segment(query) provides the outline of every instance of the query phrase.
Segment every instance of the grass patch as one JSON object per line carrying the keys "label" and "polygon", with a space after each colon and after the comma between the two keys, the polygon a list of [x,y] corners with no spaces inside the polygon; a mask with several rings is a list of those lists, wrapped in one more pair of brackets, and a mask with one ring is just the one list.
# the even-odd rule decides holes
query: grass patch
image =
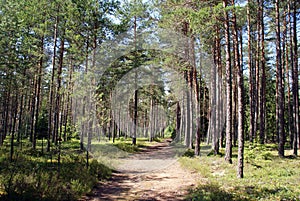
{"label": "grass patch", "polygon": [[[22,150],[16,146],[13,162],[9,162],[9,147],[7,142],[1,147],[0,170],[0,200],[16,200],[21,201],[25,200],[38,201],[47,201],[76,200],[84,194],[89,193],[99,180],[108,179],[111,175],[111,169],[95,160],[90,159],[88,169],[86,166],[86,155],[80,151],[79,145],[79,141],[75,140],[61,143],[61,149],[57,146],[53,145],[51,152],[47,152],[42,149],[42,142],[39,140],[37,144],[37,149],[33,150],[30,143],[24,141],[22,145]],[[60,161],[58,155],[60,152]]]}
{"label": "grass patch", "polygon": [[[241,179],[237,179],[236,166],[237,168],[237,159],[233,157],[233,164],[229,164],[225,162],[224,157],[219,156],[210,156],[202,155],[202,157],[191,158],[189,157],[183,157],[179,159],[180,163],[185,167],[191,170],[196,171],[203,177],[203,182],[187,196],[187,200],[271,200],[300,200],[300,190],[299,186],[300,178],[300,161],[299,157],[291,157],[281,158],[277,156],[276,146],[272,145],[256,145],[246,144],[245,151],[245,161],[244,174],[245,178]],[[236,154],[236,149],[233,149],[235,156]],[[286,154],[289,154],[288,149]]]}
{"label": "grass patch", "polygon": [[153,142],[149,142],[149,139],[147,138],[137,138],[137,140],[136,145],[133,145],[132,142],[131,138],[122,138],[118,139],[112,144],[121,150],[124,151],[128,153],[135,153],[139,152],[144,148],[148,146],[150,146],[154,144],[154,143],[158,143],[162,142],[162,139],[160,138],[155,138],[154,137]]}
{"label": "grass patch", "polygon": [[121,150],[129,153],[135,153],[140,151],[139,146],[140,145],[132,145],[131,143],[125,142],[117,142],[113,144],[115,146]]}

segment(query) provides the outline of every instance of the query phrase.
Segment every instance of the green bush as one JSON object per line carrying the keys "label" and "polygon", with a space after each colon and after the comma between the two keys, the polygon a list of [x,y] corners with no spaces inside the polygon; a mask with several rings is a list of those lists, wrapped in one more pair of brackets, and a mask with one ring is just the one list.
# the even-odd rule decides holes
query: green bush
{"label": "green bush", "polygon": [[165,137],[169,138],[167,137],[170,137],[173,141],[176,137],[176,131],[174,127],[175,126],[169,125],[168,125],[164,132]]}
{"label": "green bush", "polygon": [[185,157],[190,157],[191,158],[195,156],[194,150],[192,149],[187,149],[183,154],[182,156]]}
{"label": "green bush", "polygon": [[132,145],[131,143],[123,142],[119,142],[114,144],[112,144],[121,150],[129,153],[134,153],[139,151],[139,149],[137,145]]}

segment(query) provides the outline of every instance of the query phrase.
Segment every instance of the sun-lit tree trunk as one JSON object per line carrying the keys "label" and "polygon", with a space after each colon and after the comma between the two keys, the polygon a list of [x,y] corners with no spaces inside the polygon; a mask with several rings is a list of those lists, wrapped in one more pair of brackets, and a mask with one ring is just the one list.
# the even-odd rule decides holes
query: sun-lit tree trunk
{"label": "sun-lit tree trunk", "polygon": [[[224,23],[225,33],[224,31],[225,37],[225,46],[226,66],[226,143],[225,160],[230,163],[232,163],[232,112],[232,100],[231,96],[232,92],[232,85],[231,64],[230,45],[229,24],[229,19],[227,11],[224,11],[224,17],[225,21]],[[227,6],[227,0],[223,0],[223,6],[226,10]]]}
{"label": "sun-lit tree trunk", "polygon": [[250,108],[249,121],[249,141],[252,142],[254,141],[255,131],[255,107],[254,84],[255,86],[254,77],[254,73],[252,61],[252,40],[251,31],[252,33],[251,26],[251,22],[250,5],[252,4],[252,0],[248,0],[247,11],[247,32],[248,38],[247,36],[248,42],[247,46],[248,48],[248,60],[249,80],[249,102]]}
{"label": "sun-lit tree trunk", "polygon": [[214,42],[213,49],[212,51],[214,55],[214,61],[213,65],[210,70],[210,78],[211,76],[210,83],[210,110],[209,129],[209,133],[212,139],[212,148],[215,156],[216,155],[217,155],[219,151],[218,145],[219,146],[218,142],[217,131],[217,122],[216,109],[217,111],[216,104],[217,95],[216,91],[217,91],[216,87],[217,68],[218,62],[216,46],[216,37],[215,37]]}
{"label": "sun-lit tree trunk", "polygon": [[216,106],[217,104],[216,111],[216,129],[219,141],[219,147],[224,148],[224,131],[223,133],[224,124],[223,126],[224,120],[224,96],[223,89],[224,91],[223,82],[224,77],[223,74],[222,56],[220,32],[218,28],[217,30],[217,34],[215,44],[216,42],[216,56],[217,60],[216,65],[217,63],[216,83],[216,95],[217,93],[216,102]]}
{"label": "sun-lit tree trunk", "polygon": [[[290,2],[288,2],[286,10],[285,8],[285,13],[283,25],[283,45],[284,59],[283,57],[284,62],[286,79],[287,93],[287,105],[288,109],[287,128],[288,135],[290,139],[290,147],[293,147],[293,133],[294,135],[293,126],[293,111],[291,95],[291,91],[290,82],[291,84],[290,75],[290,71],[293,69],[289,67],[293,65],[292,61],[290,64],[289,59],[289,55],[290,57],[289,51],[291,50],[292,46],[292,38],[291,36],[289,41],[288,38],[287,39],[291,25],[291,17]],[[290,40],[290,45],[289,43]]]}
{"label": "sun-lit tree trunk", "polygon": [[[241,59],[239,50],[238,31],[235,10],[234,10],[232,15],[233,31],[233,41],[234,49],[235,61],[235,65],[237,77],[237,100],[238,126],[237,130],[238,138],[238,174],[237,174],[239,178],[243,178],[244,176],[244,94],[243,73],[243,69],[241,65]],[[235,1],[233,0],[232,1],[232,5],[235,5]]]}
{"label": "sun-lit tree trunk", "polygon": [[195,44],[195,38],[193,37],[191,41],[192,45],[191,44],[192,52],[193,63],[192,70],[193,90],[193,92],[195,97],[195,101],[194,105],[195,109],[195,120],[196,124],[195,135],[195,149],[194,151],[196,156],[199,156],[200,154],[200,143],[201,135],[200,130],[201,132],[200,123],[200,104],[199,89],[198,76],[196,66]]}
{"label": "sun-lit tree trunk", "polygon": [[70,59],[69,70],[68,82],[67,89],[67,95],[66,106],[66,110],[64,118],[64,136],[63,134],[64,141],[66,141],[68,140],[67,135],[67,128],[70,123],[71,125],[71,120],[70,116],[72,109],[72,99],[71,95],[73,91],[73,83],[72,78],[73,80],[73,74],[74,68],[72,59]]}
{"label": "sun-lit tree trunk", "polygon": [[[57,70],[56,85],[55,104],[54,117],[54,121],[53,136],[52,138],[54,143],[57,144],[59,140],[60,142],[61,140],[59,134],[60,117],[61,108],[62,90],[62,72],[64,53],[64,47],[65,49],[64,42],[64,38],[62,38],[60,42],[60,46],[59,63]],[[63,35],[62,37],[64,37]]]}

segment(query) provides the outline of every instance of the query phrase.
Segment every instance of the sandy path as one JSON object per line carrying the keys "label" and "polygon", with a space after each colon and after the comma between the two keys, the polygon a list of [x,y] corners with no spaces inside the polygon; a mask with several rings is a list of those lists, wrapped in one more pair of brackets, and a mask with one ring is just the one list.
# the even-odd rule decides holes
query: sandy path
{"label": "sandy path", "polygon": [[123,159],[117,169],[117,172],[113,173],[112,177],[109,181],[99,182],[98,186],[94,189],[92,195],[84,197],[82,200],[96,201],[103,200],[111,201],[114,200],[139,200],[144,201],[149,200],[183,200],[189,188],[196,187],[198,175],[182,168],[175,157],[175,150],[169,144],[167,141],[162,143],[155,143],[155,145],[148,147],[139,154],[135,154],[126,159]]}

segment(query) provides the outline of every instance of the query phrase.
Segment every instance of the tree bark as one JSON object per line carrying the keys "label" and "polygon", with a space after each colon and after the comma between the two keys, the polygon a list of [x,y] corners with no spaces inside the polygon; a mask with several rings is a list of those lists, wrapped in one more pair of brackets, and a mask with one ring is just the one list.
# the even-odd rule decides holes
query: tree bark
{"label": "tree bark", "polygon": [[[298,146],[300,147],[300,140],[299,140],[300,136],[299,114],[299,104],[298,85],[298,46],[297,41],[298,43],[297,36],[297,1],[294,1],[293,8],[293,93],[294,113],[294,130],[295,128],[293,143],[293,154],[295,155],[299,154],[297,152],[297,146]],[[299,141],[299,146],[298,144],[298,140]]]}
{"label": "tree bark", "polygon": [[51,143],[50,139],[52,134],[53,136],[53,104],[55,89],[55,82],[54,82],[56,71],[56,55],[57,41],[58,29],[58,25],[59,19],[57,15],[55,19],[54,30],[54,34],[53,47],[52,66],[51,84],[50,88],[49,99],[49,110],[48,123],[48,127],[47,146],[47,152],[51,151],[50,150]]}
{"label": "tree bark", "polygon": [[[234,47],[235,61],[235,65],[237,76],[237,88],[238,92],[237,97],[238,111],[237,109],[238,115],[238,127],[237,131],[238,135],[238,175],[239,179],[244,177],[244,104],[243,99],[244,101],[244,94],[243,73],[243,69],[240,62],[239,44],[238,39],[238,34],[236,18],[235,9],[232,15],[233,27],[233,37]],[[232,1],[232,5],[235,5],[235,1],[233,0]]]}
{"label": "tree bark", "polygon": [[266,64],[265,58],[265,54],[264,27],[264,17],[263,2],[264,1],[260,0],[259,4],[260,28],[260,33],[261,39],[260,43],[261,59],[260,57],[261,65],[261,77],[260,96],[260,113],[259,111],[260,117],[260,143],[263,144],[264,144],[266,140],[265,131],[265,126],[266,120],[265,122],[266,106],[266,75],[265,62]]}
{"label": "tree bark", "polygon": [[[225,150],[226,148],[225,155],[225,160],[230,163],[232,163],[232,131],[231,127],[232,123],[232,100],[231,96],[232,92],[232,85],[231,78],[232,80],[231,71],[231,66],[230,45],[229,24],[229,19],[228,14],[225,10],[224,12],[225,22],[224,24],[225,28],[225,40],[226,40],[225,44],[226,64],[226,145]],[[227,0],[223,0],[223,7],[226,8],[227,6]]]}
{"label": "tree bark", "polygon": [[276,29],[276,71],[278,82],[277,81],[278,87],[278,93],[277,91],[278,101],[277,103],[278,107],[278,139],[279,137],[278,153],[280,157],[284,157],[284,146],[285,142],[284,123],[284,90],[283,85],[282,64],[282,54],[281,50],[280,23],[279,2],[279,0],[275,0]]}
{"label": "tree bark", "polygon": [[250,119],[249,128],[249,141],[252,142],[254,141],[255,129],[255,124],[254,126],[255,120],[255,107],[254,102],[255,104],[254,98],[255,100],[254,91],[254,83],[255,85],[254,78],[254,73],[252,63],[252,47],[251,24],[251,20],[250,7],[252,3],[252,0],[248,0],[247,11],[247,26],[248,42],[247,47],[248,45],[248,60],[249,80],[249,102],[250,108],[249,121]]}

